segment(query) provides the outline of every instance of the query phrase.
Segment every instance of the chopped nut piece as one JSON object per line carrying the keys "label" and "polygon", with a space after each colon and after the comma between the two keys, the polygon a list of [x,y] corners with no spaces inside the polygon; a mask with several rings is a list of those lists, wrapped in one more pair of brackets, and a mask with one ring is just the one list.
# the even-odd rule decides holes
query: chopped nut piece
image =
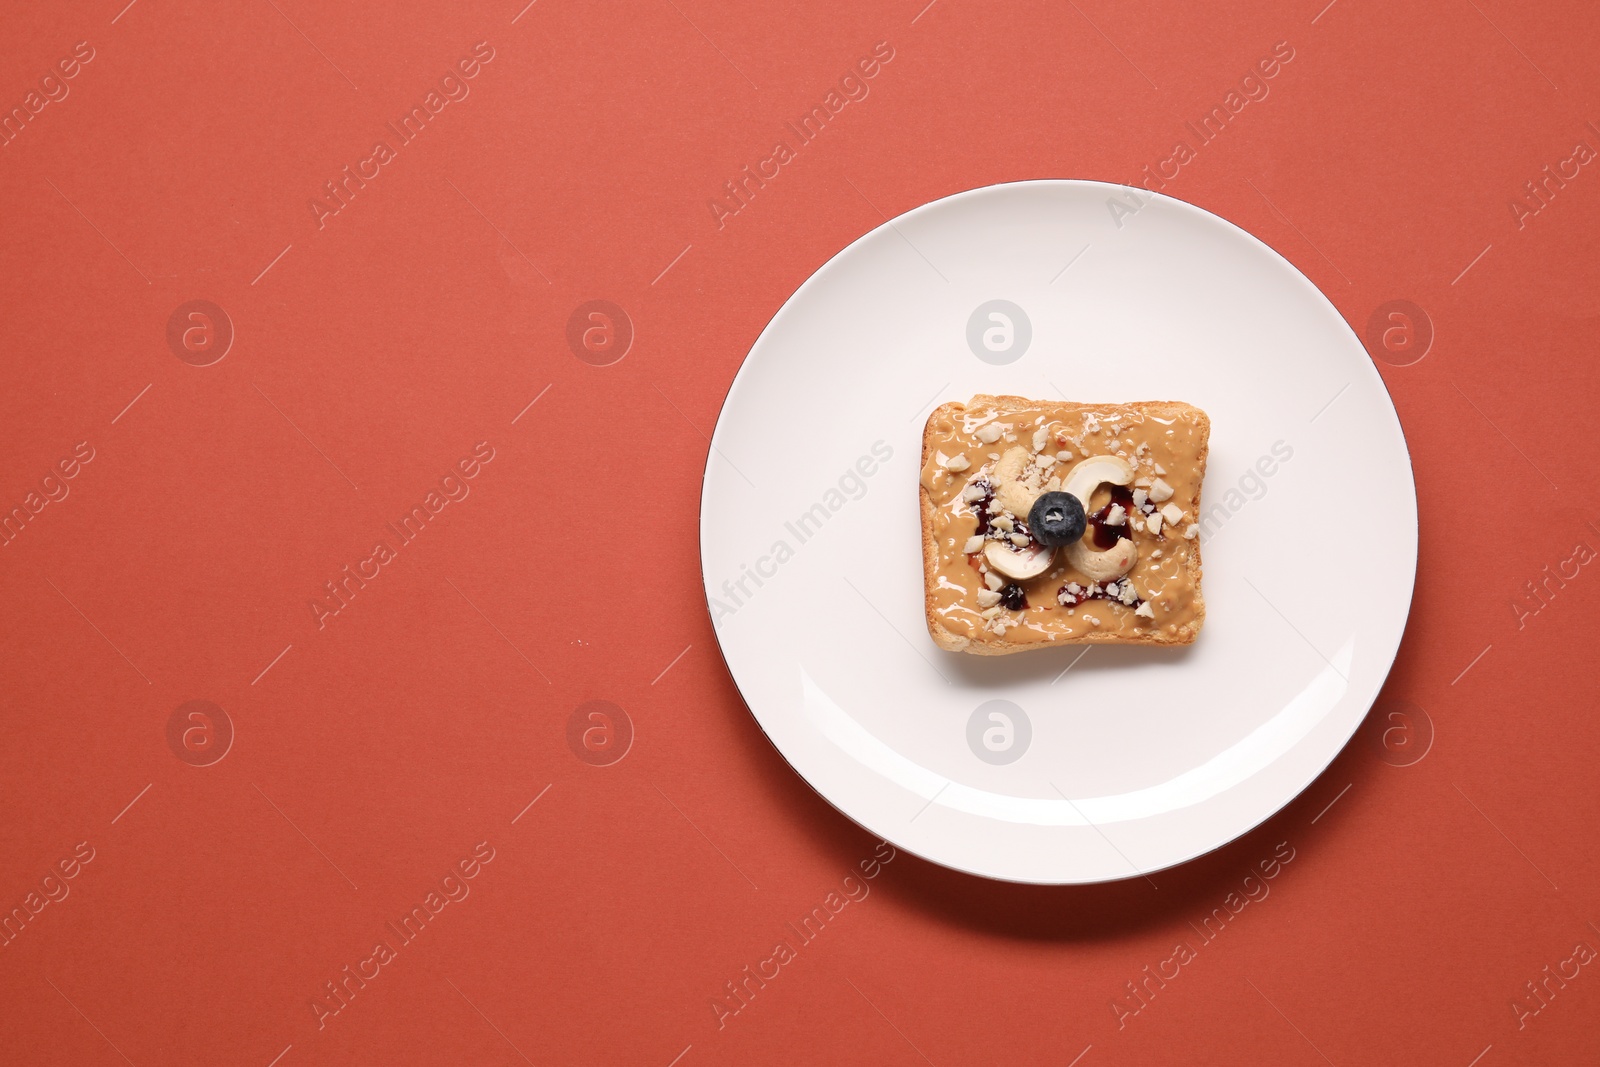
{"label": "chopped nut piece", "polygon": [[1030,540],[1025,534],[1015,532],[1010,535],[1010,541],[1019,548],[1025,548],[1030,544]]}
{"label": "chopped nut piece", "polygon": [[977,603],[980,608],[989,608],[998,604],[1000,600],[1000,593],[987,589],[977,592]]}
{"label": "chopped nut piece", "polygon": [[1015,529],[1014,521],[1010,516],[1002,514],[991,520],[991,525],[995,528],[1008,533]]}
{"label": "chopped nut piece", "polygon": [[1141,617],[1154,619],[1154,611],[1150,601],[1145,601],[1136,608],[1134,614]]}
{"label": "chopped nut piece", "polygon": [[1153,534],[1159,534],[1162,527],[1163,515],[1158,513],[1149,516],[1146,521],[1149,531]]}
{"label": "chopped nut piece", "polygon": [[1172,497],[1174,492],[1171,486],[1162,479],[1158,477],[1150,487],[1150,499],[1159,505]]}
{"label": "chopped nut piece", "polygon": [[982,616],[987,619],[992,619],[999,615],[1001,608],[997,605],[987,609],[982,612]]}
{"label": "chopped nut piece", "polygon": [[1114,504],[1109,511],[1105,520],[1106,524],[1112,526],[1119,526],[1125,523],[1127,516],[1125,509],[1119,504]]}
{"label": "chopped nut piece", "polygon": [[1048,431],[1040,427],[1034,434],[1032,440],[1032,450],[1037,453],[1043,449],[1049,437]]}
{"label": "chopped nut piece", "polygon": [[1137,488],[1132,491],[1133,502],[1136,506],[1142,509],[1148,500],[1148,492],[1142,488]]}
{"label": "chopped nut piece", "polygon": [[962,497],[962,501],[970,503],[975,502],[981,499],[985,495],[985,491],[983,487],[974,483],[969,485],[963,490]]}
{"label": "chopped nut piece", "polygon": [[999,425],[995,423],[990,423],[981,427],[976,431],[976,435],[981,442],[988,444],[992,444],[998,440],[1001,436],[1003,431]]}
{"label": "chopped nut piece", "polygon": [[1164,475],[1168,471],[1159,463],[1154,463],[1154,469],[1158,475]]}
{"label": "chopped nut piece", "polygon": [[1184,532],[1184,538],[1192,540],[1197,538],[1199,533],[1199,525],[1191,523],[1186,528]]}
{"label": "chopped nut piece", "polygon": [[992,571],[985,572],[985,583],[989,589],[997,591],[1004,587],[1006,581],[1000,575]]}
{"label": "chopped nut piece", "polygon": [[983,550],[985,539],[982,535],[975,535],[966,540],[963,550],[963,554],[976,554]]}
{"label": "chopped nut piece", "polygon": [[1184,511],[1175,504],[1168,503],[1161,509],[1161,513],[1167,523],[1174,525],[1181,521],[1184,515]]}

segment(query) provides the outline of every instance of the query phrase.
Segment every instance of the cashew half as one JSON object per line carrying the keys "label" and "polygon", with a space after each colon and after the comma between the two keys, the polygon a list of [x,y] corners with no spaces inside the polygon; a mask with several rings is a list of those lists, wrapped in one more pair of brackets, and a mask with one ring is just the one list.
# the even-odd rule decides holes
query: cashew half
{"label": "cashew half", "polygon": [[1070,566],[1094,582],[1103,582],[1118,578],[1128,573],[1137,562],[1137,551],[1132,540],[1120,538],[1114,547],[1103,551],[1097,551],[1086,547],[1085,541],[1076,542],[1064,548],[1065,557]]}
{"label": "cashew half", "polygon": [[984,559],[992,569],[1014,580],[1027,580],[1043,574],[1050,566],[1054,555],[1054,549],[1035,543],[1024,549],[1009,548],[1003,542],[991,541],[984,546]]}
{"label": "cashew half", "polygon": [[[1065,560],[1076,570],[1095,583],[1118,578],[1130,571],[1137,561],[1137,550],[1132,539],[1119,539],[1112,548],[1101,551],[1091,548],[1092,524],[1080,540],[1064,547]],[[1073,495],[1083,502],[1087,511],[1090,498],[1101,484],[1128,485],[1133,479],[1132,467],[1119,457],[1106,455],[1086,458],[1075,465],[1064,481],[1062,490]]]}
{"label": "cashew half", "polygon": [[1040,491],[1028,487],[1021,479],[1033,457],[1026,448],[1015,446],[1006,451],[996,463],[990,476],[995,488],[995,499],[1007,510],[1022,520],[1026,520]]}

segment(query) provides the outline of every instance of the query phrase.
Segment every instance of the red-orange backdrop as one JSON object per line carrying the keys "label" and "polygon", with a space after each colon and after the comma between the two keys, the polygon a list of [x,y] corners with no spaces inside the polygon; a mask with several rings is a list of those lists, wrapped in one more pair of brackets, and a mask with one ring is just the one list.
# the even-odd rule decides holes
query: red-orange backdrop
{"label": "red-orange backdrop", "polygon": [[[1600,1040],[1595,750],[1596,365],[1600,19],[1589,4],[1478,0],[1165,3],[876,0],[803,6],[688,0],[323,4],[292,0],[12,3],[0,38],[0,353],[0,592],[4,605],[0,805],[0,1061],[19,1064],[641,1063],[1442,1064],[1570,1063]],[[1360,736],[1306,794],[1241,842],[1154,879],[1076,890],[989,884],[881,847],[809,790],[765,741],[724,672],[700,593],[696,525],[702,459],[727,385],[763,324],[813,269],[888,216],[971,186],[1038,176],[1153,182],[1260,235],[1320,284],[1377,356],[1410,439],[1420,500],[1422,548],[1412,622],[1384,697]],[[791,161],[771,164],[775,142],[833,91],[839,114]],[[848,902],[812,941],[788,927],[833,894]],[[1203,145],[1188,126],[1220,106],[1225,129]],[[1358,501],[1329,501],[1325,521],[1363,523]],[[773,978],[774,946],[799,946]]]}

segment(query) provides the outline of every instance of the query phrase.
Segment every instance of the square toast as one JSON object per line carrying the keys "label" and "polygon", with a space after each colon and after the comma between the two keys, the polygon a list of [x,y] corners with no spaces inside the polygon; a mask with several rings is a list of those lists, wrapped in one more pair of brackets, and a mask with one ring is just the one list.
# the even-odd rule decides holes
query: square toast
{"label": "square toast", "polygon": [[[946,403],[929,414],[923,437],[920,492],[927,628],[936,645],[947,651],[996,656],[1065,644],[1183,645],[1193,643],[1205,619],[1198,519],[1209,441],[1210,418],[1198,407],[1173,401],[1108,404],[1066,403],[979,394],[966,403]],[[1084,534],[1056,547],[1043,544],[1051,535],[1029,529],[1029,512],[1041,495],[1075,490],[1083,497]]]}

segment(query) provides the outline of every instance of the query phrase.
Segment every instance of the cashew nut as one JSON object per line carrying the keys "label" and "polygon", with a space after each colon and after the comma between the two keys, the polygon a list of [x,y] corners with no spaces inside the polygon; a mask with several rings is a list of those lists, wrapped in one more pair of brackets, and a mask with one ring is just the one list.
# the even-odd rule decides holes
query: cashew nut
{"label": "cashew nut", "polygon": [[[1082,539],[1064,547],[1065,560],[1076,570],[1095,583],[1118,578],[1130,571],[1137,561],[1137,550],[1132,539],[1119,539],[1111,549],[1095,550],[1090,539],[1093,530],[1092,523]],[[1064,481],[1062,490],[1078,498],[1087,507],[1092,494],[1102,484],[1129,485],[1133,479],[1132,467],[1119,457],[1106,455],[1086,458],[1075,465]]]}

